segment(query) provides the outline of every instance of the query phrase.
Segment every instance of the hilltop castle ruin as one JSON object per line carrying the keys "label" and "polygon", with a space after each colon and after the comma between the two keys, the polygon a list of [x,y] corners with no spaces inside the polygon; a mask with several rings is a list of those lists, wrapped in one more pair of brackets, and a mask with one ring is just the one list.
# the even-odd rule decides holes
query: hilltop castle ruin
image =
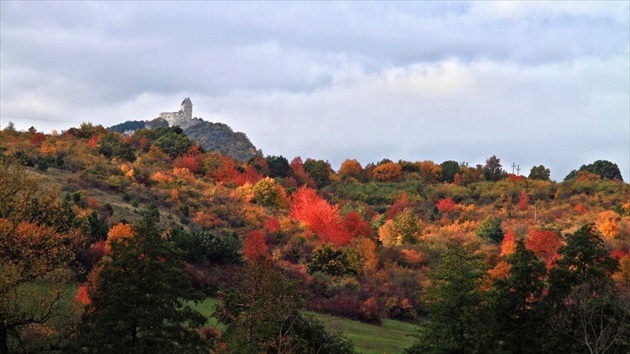
{"label": "hilltop castle ruin", "polygon": [[192,103],[190,99],[186,97],[181,104],[181,109],[176,112],[164,112],[160,113],[159,118],[166,120],[169,124],[169,126],[174,126],[176,125],[181,127],[189,125],[192,119]]}

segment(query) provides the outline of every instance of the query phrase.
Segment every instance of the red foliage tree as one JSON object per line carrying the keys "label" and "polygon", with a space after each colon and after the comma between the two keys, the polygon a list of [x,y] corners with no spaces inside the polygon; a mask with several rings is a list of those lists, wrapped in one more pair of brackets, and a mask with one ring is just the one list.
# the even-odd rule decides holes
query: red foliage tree
{"label": "red foliage tree", "polygon": [[266,238],[263,232],[258,230],[255,230],[250,233],[243,246],[243,252],[244,258],[251,261],[256,259],[262,256],[263,257],[268,258],[268,247],[266,243]]}
{"label": "red foliage tree", "polygon": [[581,214],[583,214],[587,212],[588,211],[582,203],[578,203],[574,208],[574,210]]}
{"label": "red foliage tree", "polygon": [[528,206],[529,202],[529,198],[526,191],[524,190],[522,190],[519,197],[519,202],[517,206],[518,209],[521,210],[526,210]]}
{"label": "red foliage tree", "polygon": [[408,207],[409,207],[409,200],[405,192],[403,192],[387,212],[386,217],[387,220],[391,219],[399,212],[403,210]]}
{"label": "red foliage tree", "polygon": [[188,153],[175,159],[173,163],[174,167],[179,168],[187,168],[191,172],[195,174],[201,172],[201,155]]}
{"label": "red foliage tree", "polygon": [[45,135],[44,134],[39,132],[34,132],[31,138],[31,143],[34,145],[38,146],[42,144],[42,141],[43,143],[45,139]]}
{"label": "red foliage tree", "polygon": [[315,188],[316,184],[313,178],[311,178],[309,174],[305,171],[302,159],[298,156],[293,159],[290,164],[291,169],[292,173],[292,177],[296,180],[298,185],[302,186],[305,185],[311,188]]}
{"label": "red foliage tree", "polygon": [[275,215],[270,218],[264,223],[263,228],[271,234],[276,234],[279,230],[280,228],[280,224],[278,220]]}
{"label": "red foliage tree", "polygon": [[315,191],[306,187],[302,187],[295,191],[292,195],[290,206],[290,216],[295,219],[304,221],[308,226],[319,238],[321,242],[325,243],[329,242],[338,245],[344,245],[348,244],[351,237],[349,233],[341,226],[340,218],[338,212],[338,207],[329,205],[327,201],[317,195]]}
{"label": "red foliage tree", "polygon": [[370,238],[373,236],[373,232],[372,228],[368,222],[357,212],[352,211],[345,214],[343,218],[341,223],[343,227],[348,233],[351,239],[352,238],[361,236]]}
{"label": "red foliage tree", "polygon": [[439,201],[436,205],[440,213],[447,213],[451,212],[455,209],[456,205],[456,203],[451,199],[453,198],[447,198]]}
{"label": "red foliage tree", "polygon": [[552,230],[538,230],[533,228],[529,230],[529,234],[525,241],[526,247],[534,252],[537,256],[545,261],[548,267],[550,266],[553,261],[559,257],[557,252],[559,247],[563,244],[558,233]]}
{"label": "red foliage tree", "polygon": [[525,176],[518,176],[514,174],[509,174],[509,176],[508,177],[511,182],[515,182],[524,181],[526,179]]}

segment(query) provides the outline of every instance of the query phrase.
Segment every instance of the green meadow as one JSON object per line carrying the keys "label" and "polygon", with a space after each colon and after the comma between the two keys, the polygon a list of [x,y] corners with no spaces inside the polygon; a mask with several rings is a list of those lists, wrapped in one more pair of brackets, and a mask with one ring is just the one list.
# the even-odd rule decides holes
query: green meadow
{"label": "green meadow", "polygon": [[[387,354],[401,353],[413,344],[415,338],[411,336],[415,330],[416,325],[408,323],[393,320],[385,319],[382,326],[378,326],[338,317],[313,312],[305,311],[306,315],[315,317],[323,323],[328,329],[341,332],[342,334],[353,342],[358,353],[375,354]],[[212,316],[214,310],[214,306],[218,303],[218,299],[213,298],[209,298],[196,306],[197,309],[209,318],[208,324],[217,327],[222,328]]]}

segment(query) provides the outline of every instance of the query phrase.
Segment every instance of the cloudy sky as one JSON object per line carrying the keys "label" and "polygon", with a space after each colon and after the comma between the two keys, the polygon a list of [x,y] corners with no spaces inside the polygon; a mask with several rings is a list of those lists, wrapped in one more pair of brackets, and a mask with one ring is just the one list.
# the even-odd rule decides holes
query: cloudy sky
{"label": "cloudy sky", "polygon": [[0,1],[0,110],[2,128],[12,121],[19,130],[34,126],[40,131],[63,130],[87,121],[108,126],[129,120],[154,119],[161,111],[176,111],[184,97],[192,98],[193,115],[214,122],[222,122],[245,134],[266,155],[300,156],[329,160],[336,170],[344,159],[355,158],[364,164],[382,159],[441,162],[447,160],[483,164],[490,155],[497,155],[510,173],[513,161],[527,174],[532,166],[542,164],[551,170],[553,179],[561,180],[572,170],[602,158],[618,164],[626,181],[630,180],[630,9],[627,1],[421,2],[53,2]]}

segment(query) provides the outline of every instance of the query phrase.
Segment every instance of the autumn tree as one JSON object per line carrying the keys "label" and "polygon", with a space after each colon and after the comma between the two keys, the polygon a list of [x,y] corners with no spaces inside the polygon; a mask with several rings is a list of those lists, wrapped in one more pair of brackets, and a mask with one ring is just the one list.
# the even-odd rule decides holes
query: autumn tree
{"label": "autumn tree", "polygon": [[405,243],[417,243],[421,234],[421,223],[417,216],[413,213],[411,209],[405,209],[395,215],[393,219],[388,220],[383,224],[379,230],[379,239],[384,246],[390,246],[401,245]]}
{"label": "autumn tree", "polygon": [[420,162],[420,175],[422,182],[430,184],[434,184],[441,180],[441,172],[442,174],[441,166],[434,163],[433,161],[428,160]]}
{"label": "autumn tree", "polygon": [[355,159],[351,159],[353,160],[348,159],[343,162],[339,171],[339,175],[343,178],[351,178],[358,179],[363,169],[360,163]]}
{"label": "autumn tree", "polygon": [[487,352],[486,342],[487,332],[483,322],[483,305],[487,298],[481,288],[484,269],[482,261],[470,250],[459,244],[450,247],[443,256],[440,264],[429,273],[430,285],[426,291],[427,300],[428,322],[421,325],[416,336],[418,340],[412,347],[408,349],[406,353],[480,353]]}
{"label": "autumn tree", "polygon": [[506,233],[502,241],[501,246],[501,251],[500,255],[503,256],[508,256],[512,254],[516,249],[516,237],[512,229],[508,228]]}
{"label": "autumn tree", "polygon": [[195,292],[188,277],[183,272],[184,264],[179,253],[173,244],[163,239],[153,217],[145,217],[134,229],[134,237],[112,240],[110,253],[100,264],[101,270],[89,295],[91,299],[83,316],[83,323],[77,335],[76,348],[81,351],[130,353],[141,352],[165,353],[170,352],[197,353],[207,352],[207,344],[196,330],[206,322],[205,317],[190,306],[189,302],[202,300],[202,294]]}
{"label": "autumn tree", "polygon": [[351,235],[342,227],[337,206],[332,206],[325,200],[316,194],[314,190],[305,187],[301,187],[291,195],[290,214],[292,218],[306,222],[308,226],[319,238],[322,243],[331,242],[337,245],[344,245],[349,242]]}
{"label": "autumn tree", "polygon": [[529,230],[528,236],[525,240],[526,247],[534,252],[536,256],[544,260],[549,267],[551,266],[552,262],[559,258],[558,254],[558,250],[562,244],[562,240],[557,231],[553,230],[545,229],[540,230],[535,228]]}
{"label": "autumn tree", "polygon": [[290,174],[297,182],[298,186],[302,186],[306,185],[310,188],[316,188],[316,184],[314,180],[306,171],[304,167],[304,163],[300,157],[295,157],[290,163],[291,170]]}
{"label": "autumn tree", "polygon": [[74,215],[62,204],[54,193],[41,189],[37,180],[28,177],[23,167],[0,158],[0,353],[6,353],[16,348],[14,339],[18,338],[34,326],[43,326],[52,319],[66,314],[63,303],[73,276],[70,266],[74,259],[73,245],[82,239],[75,227]]}
{"label": "autumn tree", "polygon": [[260,257],[268,257],[268,247],[266,242],[266,238],[263,232],[258,230],[253,230],[249,235],[245,241],[243,245],[243,255],[245,259],[251,261],[255,260]]}
{"label": "autumn tree", "polygon": [[380,182],[393,182],[400,181],[402,177],[402,168],[399,164],[392,162],[388,162],[378,166],[373,170],[373,174],[374,178]]}
{"label": "autumn tree", "polygon": [[266,206],[278,207],[285,203],[286,203],[286,194],[281,186],[276,184],[275,180],[270,177],[266,177],[261,179],[253,186],[253,190],[254,196],[252,201],[258,204]]}
{"label": "autumn tree", "polygon": [[440,213],[448,213],[454,211],[456,204],[452,199],[453,198],[446,198],[441,200],[435,205]]}
{"label": "autumn tree", "polygon": [[620,233],[620,228],[619,223],[620,215],[613,211],[609,210],[608,211],[604,211],[598,214],[598,218],[596,226],[599,231],[605,239],[610,240],[614,239],[618,237]]}

